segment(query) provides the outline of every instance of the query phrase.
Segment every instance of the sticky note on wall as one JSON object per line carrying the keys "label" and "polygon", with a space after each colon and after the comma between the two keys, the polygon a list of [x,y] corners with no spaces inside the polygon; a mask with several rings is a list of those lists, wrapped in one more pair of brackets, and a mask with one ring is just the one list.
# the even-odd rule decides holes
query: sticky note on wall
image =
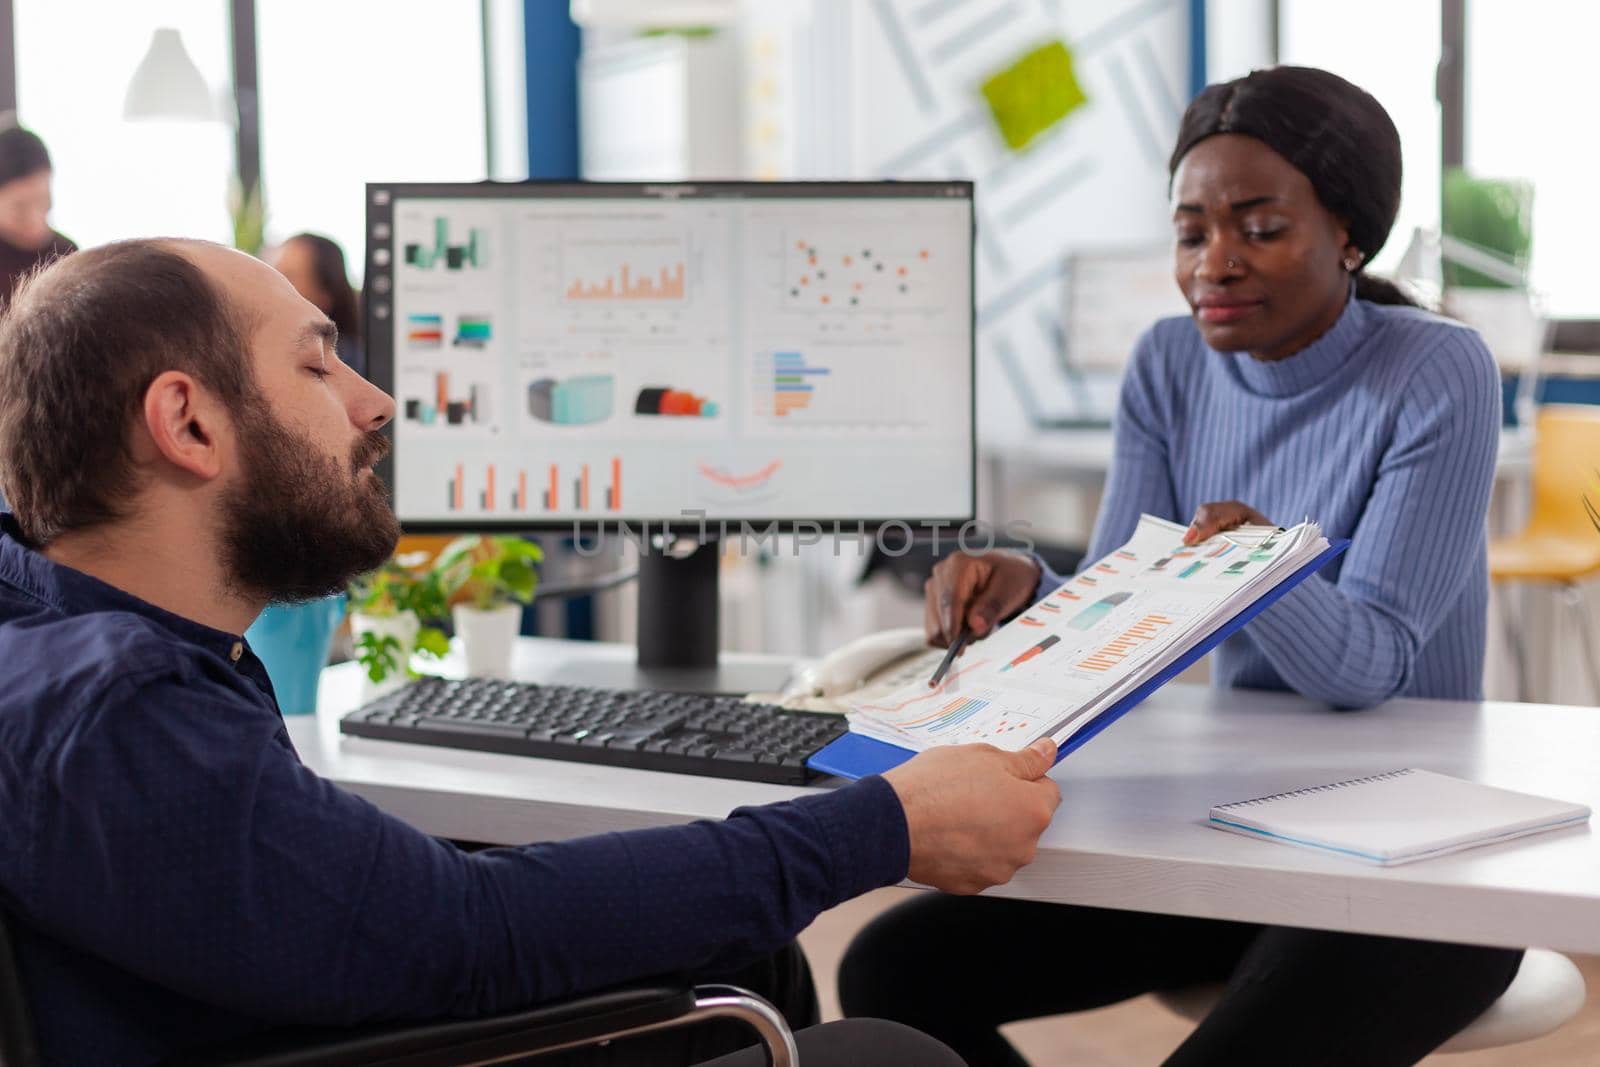
{"label": "sticky note on wall", "polygon": [[1076,77],[1071,53],[1063,41],[1055,40],[1029,51],[1009,66],[992,75],[982,83],[981,90],[1005,142],[1013,150],[1022,150],[1037,137],[1050,129],[1087,101],[1087,97]]}

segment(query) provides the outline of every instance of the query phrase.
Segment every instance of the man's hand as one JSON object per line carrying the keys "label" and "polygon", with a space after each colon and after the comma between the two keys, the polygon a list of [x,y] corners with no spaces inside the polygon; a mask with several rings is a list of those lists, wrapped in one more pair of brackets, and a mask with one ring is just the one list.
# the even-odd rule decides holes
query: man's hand
{"label": "man's hand", "polygon": [[1231,501],[1207,503],[1198,508],[1193,520],[1184,535],[1183,544],[1190,545],[1201,542],[1217,534],[1245,525],[1258,525],[1273,526],[1272,521],[1253,508],[1239,501]]}
{"label": "man's hand", "polygon": [[977,554],[959,552],[939,560],[925,586],[925,631],[930,645],[948,648],[965,625],[974,638],[982,638],[1003,620],[1030,603],[1041,577],[1041,568],[1030,555],[1015,550],[997,549]]}
{"label": "man's hand", "polygon": [[900,798],[908,827],[910,843],[910,879],[951,893],[972,894],[1009,881],[1016,871],[1035,859],[1038,839],[1049,824],[1060,799],[1059,787],[1046,775],[1056,759],[1056,744],[1043,738],[1026,749],[1010,753],[986,744],[946,746],[928,750],[883,775]]}

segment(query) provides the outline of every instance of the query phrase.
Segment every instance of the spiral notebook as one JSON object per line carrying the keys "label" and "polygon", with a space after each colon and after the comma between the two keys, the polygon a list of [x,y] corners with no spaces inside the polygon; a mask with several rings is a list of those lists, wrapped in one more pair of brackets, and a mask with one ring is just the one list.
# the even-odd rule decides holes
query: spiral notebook
{"label": "spiral notebook", "polygon": [[1215,807],[1210,810],[1210,824],[1219,829],[1332,852],[1382,865],[1399,864],[1587,822],[1592,811],[1587,806],[1493,787],[1423,770],[1409,768]]}

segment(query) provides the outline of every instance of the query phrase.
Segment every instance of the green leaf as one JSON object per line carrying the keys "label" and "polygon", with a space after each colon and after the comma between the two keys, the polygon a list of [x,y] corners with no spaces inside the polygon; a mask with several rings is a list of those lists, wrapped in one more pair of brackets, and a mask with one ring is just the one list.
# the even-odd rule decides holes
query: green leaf
{"label": "green leaf", "polygon": [[421,622],[440,620],[448,616],[448,602],[453,589],[439,571],[430,570],[411,580],[402,599],[403,607],[413,612]]}
{"label": "green leaf", "polygon": [[266,213],[262,186],[259,180],[246,189],[236,174],[231,178],[228,194],[228,206],[233,225],[234,247],[253,255],[259,254],[264,244],[265,223]]}
{"label": "green leaf", "polygon": [[449,653],[449,641],[443,631],[438,628],[430,626],[425,626],[418,630],[416,642],[416,650],[441,658]]}
{"label": "green leaf", "polygon": [[508,559],[501,564],[500,582],[512,598],[524,604],[529,603],[533,597],[537,581],[536,573],[531,564],[522,559]]}
{"label": "green leaf", "polygon": [[511,560],[520,560],[535,563],[542,561],[542,551],[538,545],[521,538],[511,537],[495,537],[495,541],[505,557]]}
{"label": "green leaf", "polygon": [[[1471,174],[1457,167],[1445,172],[1441,204],[1441,226],[1443,233],[1473,245],[1518,268],[1526,270],[1531,254],[1531,224],[1534,190],[1532,184],[1524,180],[1487,178]],[[1513,288],[1509,284],[1447,259],[1443,266],[1446,287]]]}
{"label": "green leaf", "polygon": [[477,550],[483,539],[480,535],[473,534],[460,536],[448,543],[435,559],[432,570],[436,573],[448,571],[456,567]]}
{"label": "green leaf", "polygon": [[537,565],[544,557],[538,545],[519,537],[507,535],[488,536],[466,535],[451,542],[439,555],[430,569],[427,580],[432,585],[413,599],[411,607],[424,619],[445,617],[449,602],[456,593],[465,590],[474,606],[481,610],[489,610],[512,601],[527,603],[532,600],[538,581]]}
{"label": "green leaf", "polygon": [[368,678],[375,683],[381,682],[392,672],[397,669],[401,643],[392,635],[383,635],[369,631],[360,635],[355,642],[358,662],[365,667]]}

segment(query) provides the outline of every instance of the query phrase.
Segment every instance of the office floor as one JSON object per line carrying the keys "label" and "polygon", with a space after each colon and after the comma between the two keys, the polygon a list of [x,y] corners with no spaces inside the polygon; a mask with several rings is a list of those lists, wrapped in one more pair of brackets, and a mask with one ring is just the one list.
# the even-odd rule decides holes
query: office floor
{"label": "office floor", "polygon": [[[1014,1025],[1006,1032],[1035,1067],[1139,1067],[1157,1064],[1186,1037],[1190,1025],[1165,1009],[1148,996],[1076,1017],[1056,1017]],[[1539,1040],[1499,1050],[1427,1058],[1428,1067],[1593,1067],[1600,1044],[1600,957],[1576,957],[1588,985],[1588,1000],[1583,1011],[1563,1028]],[[858,899],[821,916],[800,938],[815,971],[825,1019],[838,1018],[838,1006],[834,994],[834,977],[839,959],[855,932],[878,912],[915,890],[885,889]]]}

